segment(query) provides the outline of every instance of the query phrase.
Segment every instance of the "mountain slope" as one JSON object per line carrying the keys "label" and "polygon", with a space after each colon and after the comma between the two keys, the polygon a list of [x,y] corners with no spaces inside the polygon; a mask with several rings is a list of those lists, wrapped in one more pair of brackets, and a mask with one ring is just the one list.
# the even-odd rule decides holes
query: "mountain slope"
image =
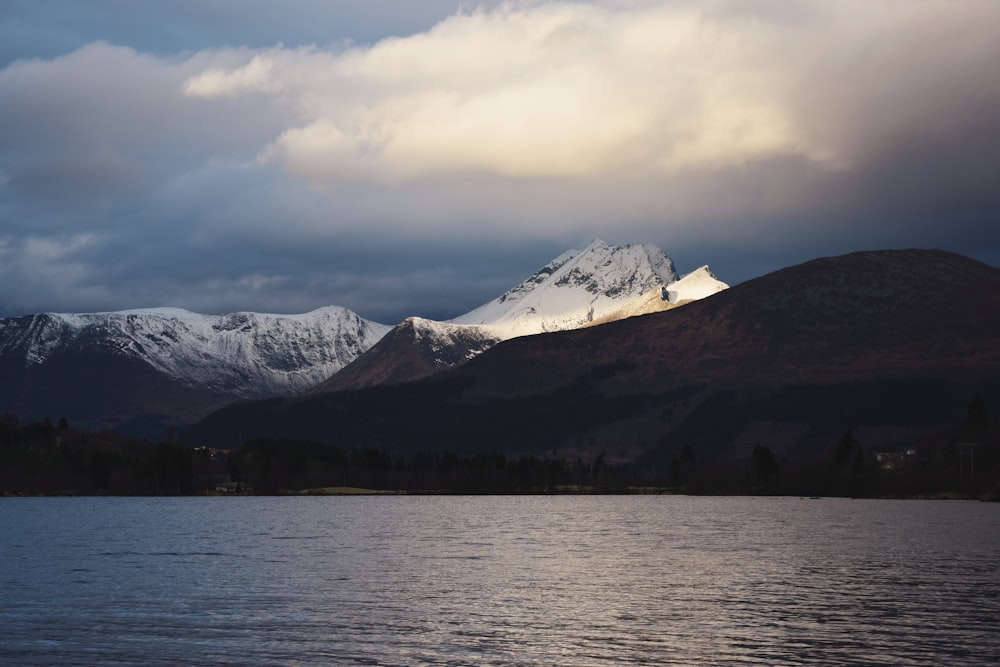
{"label": "mountain slope", "polygon": [[346,446],[375,446],[400,449],[539,451],[575,456],[607,451],[609,460],[661,460],[687,443],[702,452],[738,451],[765,437],[775,450],[819,447],[850,429],[874,438],[891,431],[913,434],[956,419],[974,394],[1000,401],[1000,269],[940,251],[870,251],[816,260],[753,280],[679,309],[583,329],[506,340],[455,370],[423,382],[227,409],[206,418],[193,433],[200,441],[224,444],[236,433],[327,440]]}
{"label": "mountain slope", "polygon": [[570,250],[553,260],[530,277],[501,296],[466,314],[445,322],[417,319],[408,320],[344,369],[313,389],[311,393],[345,390],[420,379],[467,361],[497,343],[517,336],[572,329],[621,318],[662,310],[726,289],[727,285],[717,280],[705,266],[679,280],[671,260],[658,248],[648,245],[613,246],[597,239],[583,250]]}
{"label": "mountain slope", "polygon": [[414,317],[408,318],[394,328],[376,344],[346,367],[312,389],[309,393],[314,394],[405,382],[430,376],[444,369],[459,365],[493,346],[502,340],[490,332],[488,327],[449,324]]}

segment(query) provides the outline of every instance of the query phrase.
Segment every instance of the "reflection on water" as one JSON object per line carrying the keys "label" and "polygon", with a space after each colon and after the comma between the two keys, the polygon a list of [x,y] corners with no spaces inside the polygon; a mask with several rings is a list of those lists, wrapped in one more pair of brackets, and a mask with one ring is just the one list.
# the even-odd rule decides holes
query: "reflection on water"
{"label": "reflection on water", "polygon": [[633,496],[629,497],[347,497],[325,498],[49,498],[0,500],[0,663],[14,665],[328,665],[621,665],[759,664],[765,665],[1000,665],[1000,506],[971,502],[889,501]]}

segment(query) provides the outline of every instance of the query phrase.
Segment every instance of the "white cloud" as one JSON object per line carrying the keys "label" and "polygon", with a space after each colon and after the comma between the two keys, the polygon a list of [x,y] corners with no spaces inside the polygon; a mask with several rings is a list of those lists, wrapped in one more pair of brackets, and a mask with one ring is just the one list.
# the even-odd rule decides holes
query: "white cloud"
{"label": "white cloud", "polygon": [[282,92],[283,86],[281,80],[275,71],[276,67],[275,51],[253,55],[249,62],[233,69],[210,68],[183,82],[184,94],[199,97],[233,96],[246,91],[259,91],[273,94]]}
{"label": "white cloud", "polygon": [[[956,86],[955,72],[961,72],[971,86],[991,72],[1000,55],[989,27],[1000,20],[1000,6],[989,3],[943,1],[868,3],[845,0],[811,4],[787,17],[768,2],[714,3],[709,11],[693,3],[547,3],[457,14],[425,33],[340,52],[308,48],[259,51],[238,67],[204,71],[185,82],[186,94],[213,97],[256,93],[294,108],[298,119],[263,149],[261,155],[319,183],[370,181],[391,183],[456,172],[488,173],[504,177],[576,177],[639,169],[664,172],[732,167],[775,156],[796,156],[825,168],[847,168],[884,141],[871,134],[899,128],[917,132],[941,124],[948,105],[929,98],[929,90]],[[970,90],[958,90],[958,105]],[[950,48],[923,48],[937,42]]]}
{"label": "white cloud", "polygon": [[963,121],[966,110],[997,102],[1000,92],[988,85],[1000,55],[990,27],[1000,21],[1000,5],[973,0],[867,3],[851,0],[788,4],[759,0],[708,2],[564,2],[512,4],[453,15],[426,32],[358,47],[224,48],[164,59],[99,42],[53,61],[18,61],[0,72],[0,88],[6,107],[0,114],[0,132],[10,150],[0,153],[0,167],[11,179],[46,167],[44,152],[112,155],[137,171],[159,171],[171,178],[214,162],[277,164],[314,185],[341,187],[364,183],[391,185],[469,175],[514,179],[575,180],[618,176],[673,182],[678,174],[719,172],[773,159],[798,159],[819,171],[845,169],[876,158],[886,145],[929,133],[948,134]]}
{"label": "white cloud", "polygon": [[296,109],[300,121],[277,137],[261,154],[315,180],[370,180],[395,182],[437,174],[471,171],[510,177],[574,177],[632,168],[673,169],[738,164],[765,155],[794,152],[812,157],[814,152],[781,99],[787,85],[766,32],[709,20],[690,9],[669,7],[614,8],[580,4],[556,3],[455,15],[427,33],[339,53],[307,49],[276,49],[257,54],[239,68],[207,70],[184,83],[187,95],[213,97],[252,93],[278,98]]}

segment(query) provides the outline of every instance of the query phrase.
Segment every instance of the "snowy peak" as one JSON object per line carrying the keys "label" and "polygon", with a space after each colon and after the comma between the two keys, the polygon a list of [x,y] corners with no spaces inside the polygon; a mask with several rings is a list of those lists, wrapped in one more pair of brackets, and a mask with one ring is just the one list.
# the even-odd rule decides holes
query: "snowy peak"
{"label": "snowy peak", "polygon": [[633,244],[616,246],[597,240],[583,250],[564,253],[523,282],[491,302],[455,319],[450,323],[486,325],[505,338],[584,326],[613,312],[628,302],[656,287],[675,283],[678,278],[672,261],[659,248],[649,245]]}

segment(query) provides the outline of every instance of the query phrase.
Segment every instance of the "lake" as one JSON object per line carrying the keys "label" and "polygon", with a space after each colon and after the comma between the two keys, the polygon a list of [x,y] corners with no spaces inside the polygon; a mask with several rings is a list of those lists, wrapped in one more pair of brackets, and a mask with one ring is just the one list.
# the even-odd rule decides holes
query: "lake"
{"label": "lake", "polygon": [[370,496],[360,497],[0,498],[0,665],[792,665],[1000,665],[1000,505],[974,502],[670,496]]}

